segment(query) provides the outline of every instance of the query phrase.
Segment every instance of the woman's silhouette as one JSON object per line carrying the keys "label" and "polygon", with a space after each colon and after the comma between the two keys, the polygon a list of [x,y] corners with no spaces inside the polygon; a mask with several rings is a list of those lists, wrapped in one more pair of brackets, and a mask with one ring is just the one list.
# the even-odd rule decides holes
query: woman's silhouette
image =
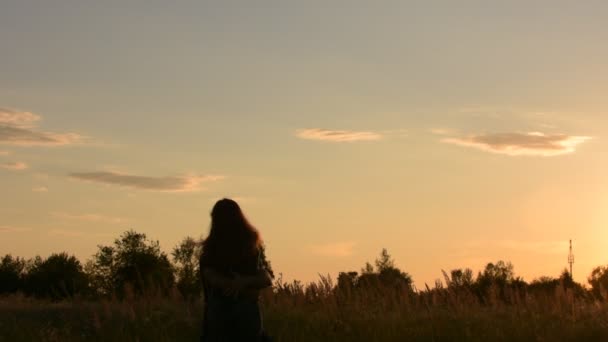
{"label": "woman's silhouette", "polygon": [[263,330],[258,300],[260,290],[272,285],[273,272],[265,256],[264,249],[259,233],[247,220],[236,202],[227,198],[217,201],[211,212],[211,225],[208,237],[204,240],[200,263],[201,274],[204,288],[205,307],[202,342],[240,342],[269,341]]}

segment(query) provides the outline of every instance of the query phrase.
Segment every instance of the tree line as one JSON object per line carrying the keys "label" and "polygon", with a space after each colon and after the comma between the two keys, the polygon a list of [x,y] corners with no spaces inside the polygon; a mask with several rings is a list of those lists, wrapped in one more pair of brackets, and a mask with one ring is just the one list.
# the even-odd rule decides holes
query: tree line
{"label": "tree line", "polygon": [[[150,240],[145,234],[130,230],[125,232],[110,245],[100,245],[93,257],[83,265],[77,258],[64,252],[51,255],[44,259],[38,256],[28,260],[8,254],[0,259],[0,295],[20,293],[30,297],[58,300],[75,297],[98,298],[107,297],[125,299],[145,295],[167,296],[176,292],[186,299],[195,299],[200,297],[202,290],[198,262],[201,251],[201,242],[191,237],[184,238],[168,255],[161,250],[158,241]],[[374,264],[368,263],[359,271],[339,272],[335,286],[327,277],[324,286],[329,290],[339,294],[368,293],[374,289],[381,289],[384,293],[390,288],[402,294],[414,294],[445,289],[454,290],[465,290],[483,303],[491,290],[496,297],[508,302],[508,291],[515,290],[533,294],[554,292],[558,288],[567,289],[577,296],[600,300],[608,300],[608,266],[597,266],[588,277],[589,287],[576,283],[566,269],[557,277],[541,277],[529,283],[515,275],[513,264],[502,261],[489,263],[475,276],[470,268],[443,271],[443,280],[437,280],[432,289],[426,284],[420,289],[415,287],[411,276],[397,267],[389,252],[384,248]],[[315,291],[315,286],[303,286],[298,280],[286,285],[279,277],[273,290],[289,294],[291,292]]]}
{"label": "tree line", "polygon": [[170,256],[161,250],[159,242],[148,239],[145,234],[130,230],[125,232],[110,245],[99,245],[95,255],[83,265],[75,256],[71,256],[64,252],[53,254],[45,259],[38,256],[28,260],[10,255],[5,255],[0,261],[0,295],[20,292],[28,296],[57,300],[76,296],[89,297],[115,297],[121,299],[132,296],[147,295],[168,295],[170,291],[178,290],[185,298],[200,295],[202,287],[198,270],[198,258],[201,248],[200,242],[190,237],[183,239],[172,251]]}

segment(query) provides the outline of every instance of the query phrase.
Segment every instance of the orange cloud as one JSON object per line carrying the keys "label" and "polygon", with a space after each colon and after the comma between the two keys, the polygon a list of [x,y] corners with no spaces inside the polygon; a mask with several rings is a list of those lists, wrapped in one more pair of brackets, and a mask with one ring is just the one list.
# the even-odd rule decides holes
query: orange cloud
{"label": "orange cloud", "polygon": [[350,256],[354,254],[354,249],[357,243],[350,241],[343,242],[338,242],[326,244],[311,246],[311,251],[316,254],[325,256],[340,257],[346,257]]}
{"label": "orange cloud", "polygon": [[547,157],[561,155],[575,152],[577,146],[591,139],[591,137],[585,136],[574,136],[563,134],[546,134],[538,132],[531,132],[529,133],[506,133],[484,134],[472,135],[467,137],[457,138],[445,138],[441,142],[479,149],[484,151],[512,156],[542,156]]}
{"label": "orange cloud", "polygon": [[20,162],[12,162],[10,163],[6,163],[0,164],[0,168],[13,171],[19,171],[24,170],[29,168],[29,167],[26,163]]}
{"label": "orange cloud", "polygon": [[35,125],[41,118],[40,116],[29,112],[10,110],[0,108],[0,144],[20,146],[61,146],[75,144],[83,141],[85,136],[75,133],[56,133],[37,130]]}
{"label": "orange cloud", "polygon": [[41,117],[38,115],[29,112],[21,111],[17,111],[4,108],[0,108],[0,124],[2,124],[20,127],[29,127],[33,126],[35,122],[40,121]]}
{"label": "orange cloud", "polygon": [[183,176],[154,177],[133,175],[115,172],[105,171],[103,172],[96,172],[74,173],[70,174],[71,178],[83,181],[99,183],[134,189],[163,192],[194,192],[203,190],[202,183],[217,181],[223,179],[223,176],[214,176],[212,175],[202,176],[191,175]]}
{"label": "orange cloud", "polygon": [[432,134],[439,135],[448,135],[452,133],[453,131],[452,129],[442,128],[434,128],[430,129],[430,131]]}
{"label": "orange cloud", "polygon": [[318,128],[313,128],[309,129],[301,129],[296,131],[296,136],[302,139],[335,142],[345,142],[368,141],[374,141],[382,139],[382,135],[376,132],[362,131],[336,130],[330,130]]}
{"label": "orange cloud", "polygon": [[10,226],[0,226],[0,233],[16,233],[30,231],[32,230],[29,228],[18,227]]}

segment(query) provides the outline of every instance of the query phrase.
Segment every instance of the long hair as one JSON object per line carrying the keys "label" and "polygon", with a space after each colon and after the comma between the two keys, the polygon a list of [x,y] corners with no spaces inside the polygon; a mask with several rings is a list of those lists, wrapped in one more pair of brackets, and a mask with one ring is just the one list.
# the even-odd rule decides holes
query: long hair
{"label": "long hair", "polygon": [[257,229],[249,223],[238,204],[233,200],[224,198],[218,201],[214,206],[211,213],[211,224],[208,237],[203,242],[203,247],[200,261],[201,267],[209,267],[221,272],[226,272],[250,273],[255,272],[258,254],[262,243]]}

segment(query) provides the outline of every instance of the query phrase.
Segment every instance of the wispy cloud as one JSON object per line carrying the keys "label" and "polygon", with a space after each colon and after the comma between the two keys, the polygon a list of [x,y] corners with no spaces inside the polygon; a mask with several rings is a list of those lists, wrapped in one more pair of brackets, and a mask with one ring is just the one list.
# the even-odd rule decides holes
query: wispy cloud
{"label": "wispy cloud", "polygon": [[47,192],[50,190],[45,186],[40,186],[42,187],[38,187],[32,188],[33,193],[34,192]]}
{"label": "wispy cloud", "polygon": [[10,226],[4,226],[0,225],[0,233],[18,233],[22,232],[31,231],[31,229],[29,228],[20,227]]}
{"label": "wispy cloud", "polygon": [[209,175],[201,176],[195,175],[156,177],[133,175],[109,171],[104,171],[100,172],[94,172],[74,173],[70,174],[71,178],[83,181],[99,183],[135,189],[162,192],[194,192],[204,190],[201,185],[204,183],[216,181],[223,179],[223,176]]}
{"label": "wispy cloud", "polygon": [[430,131],[432,134],[439,135],[449,135],[453,133],[454,131],[453,129],[445,128],[434,128],[430,129]]}
{"label": "wispy cloud", "polygon": [[2,163],[0,164],[0,168],[7,170],[16,171],[20,171],[28,169],[29,166],[25,163],[21,162],[10,162],[8,163]]}
{"label": "wispy cloud", "polygon": [[41,116],[31,113],[32,112],[18,111],[4,108],[0,108],[0,124],[10,125],[17,127],[32,127],[37,122],[41,120]]}
{"label": "wispy cloud", "polygon": [[75,133],[63,133],[63,134],[47,132],[37,131],[30,129],[4,125],[0,125],[0,143],[5,144],[19,146],[61,146],[70,145],[82,142],[84,138],[83,136]]}
{"label": "wispy cloud", "polygon": [[82,142],[85,136],[75,133],[58,133],[41,131],[36,128],[36,123],[41,120],[40,116],[29,112],[19,111],[0,108],[0,144],[20,146],[61,146],[70,145]]}
{"label": "wispy cloud", "polygon": [[335,142],[346,142],[369,141],[374,141],[382,139],[383,135],[381,133],[368,131],[333,130],[317,128],[310,128],[308,129],[300,129],[296,131],[296,136],[302,139]]}
{"label": "wispy cloud", "polygon": [[473,148],[489,152],[503,154],[511,156],[543,156],[547,157],[561,155],[575,152],[577,146],[592,138],[588,136],[575,136],[563,134],[548,134],[537,132],[532,132],[528,133],[500,133],[471,135],[466,137],[450,138],[443,139],[442,142]]}
{"label": "wispy cloud", "polygon": [[50,214],[56,218],[67,220],[76,220],[93,222],[97,222],[116,223],[116,224],[126,222],[127,220],[123,218],[109,216],[97,214],[74,214],[63,212],[54,212]]}
{"label": "wispy cloud", "polygon": [[310,246],[311,251],[315,254],[326,256],[337,257],[346,257],[350,256],[354,254],[354,249],[357,243],[350,241],[346,241],[342,242],[338,242],[318,245]]}

